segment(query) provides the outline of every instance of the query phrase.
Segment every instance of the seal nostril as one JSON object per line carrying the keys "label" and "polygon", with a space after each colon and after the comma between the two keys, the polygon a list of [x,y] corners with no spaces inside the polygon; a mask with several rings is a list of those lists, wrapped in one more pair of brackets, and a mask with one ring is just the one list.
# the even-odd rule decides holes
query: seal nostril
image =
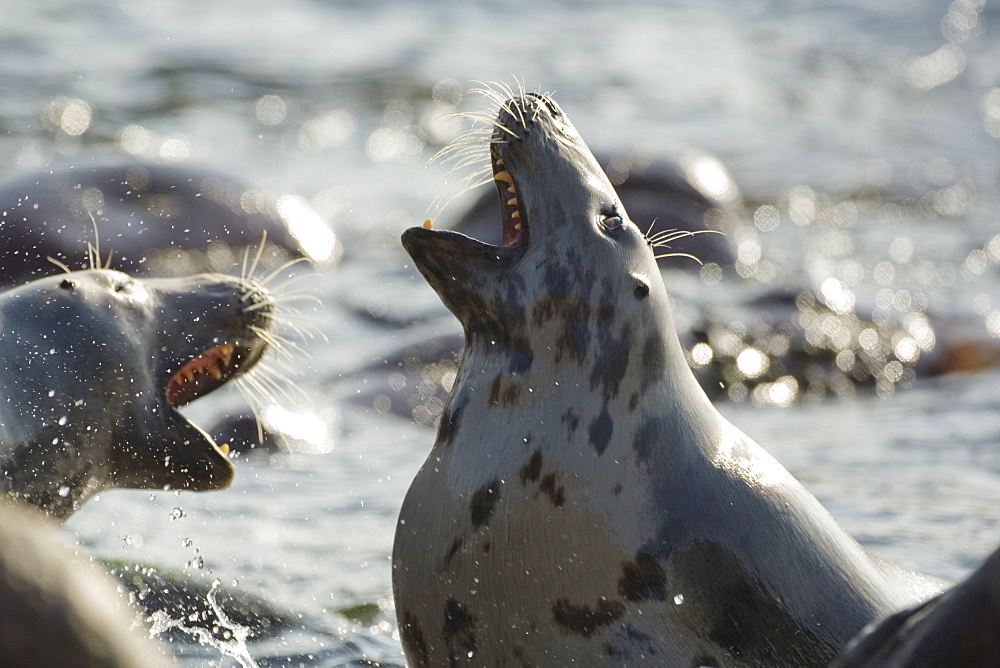
{"label": "seal nostril", "polygon": [[76,282],[69,279],[63,279],[59,285],[60,288],[70,290],[74,290],[76,287]]}

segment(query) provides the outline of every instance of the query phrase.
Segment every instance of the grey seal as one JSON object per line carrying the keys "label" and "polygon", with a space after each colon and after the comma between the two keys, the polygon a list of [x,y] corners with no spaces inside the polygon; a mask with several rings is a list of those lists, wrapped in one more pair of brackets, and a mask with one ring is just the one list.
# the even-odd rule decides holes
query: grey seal
{"label": "grey seal", "polygon": [[137,279],[118,271],[96,269],[52,276],[0,293],[0,376],[4,387],[0,410],[0,490],[63,520],[93,494],[111,488],[214,490],[228,487],[235,472],[225,452],[201,429],[176,410],[251,369],[267,350],[275,306],[270,292],[254,280],[206,273],[185,278]]}
{"label": "grey seal", "polygon": [[265,232],[269,243],[262,261],[272,268],[294,257],[303,257],[318,265],[335,261],[337,249],[332,229],[302,199],[288,195],[279,196],[221,173],[191,164],[166,165],[132,160],[101,161],[84,158],[75,166],[57,166],[12,177],[0,186],[0,282],[13,284],[44,276],[51,271],[48,256],[70,264],[89,240],[115,251],[115,267],[134,276],[191,274],[199,271],[218,270],[246,248],[259,244]]}
{"label": "grey seal", "polygon": [[75,555],[50,520],[31,508],[0,499],[0,652],[0,666],[75,666],[99,668],[151,667],[168,665],[160,648],[139,638],[132,627],[135,615],[126,598],[117,594],[114,581],[85,559]]}
{"label": "grey seal", "polygon": [[496,94],[499,111],[491,123],[490,155],[502,208],[502,245],[489,245],[451,231],[417,228],[406,230],[401,240],[421,273],[464,327],[466,345],[455,382],[442,414],[435,443],[402,503],[393,550],[393,588],[402,644],[411,665],[531,665],[802,666],[827,664],[844,644],[874,618],[939,593],[942,583],[879,559],[860,546],[782,465],[718,413],[687,366],[672,320],[670,301],[654,256],[655,243],[630,221],[615,191],[570,120],[549,95],[521,94],[507,99]]}
{"label": "grey seal", "polygon": [[847,645],[833,665],[837,668],[915,668],[919,666],[954,667],[1000,665],[1000,548],[991,554],[978,569],[951,589],[922,604],[900,611],[868,627]]}

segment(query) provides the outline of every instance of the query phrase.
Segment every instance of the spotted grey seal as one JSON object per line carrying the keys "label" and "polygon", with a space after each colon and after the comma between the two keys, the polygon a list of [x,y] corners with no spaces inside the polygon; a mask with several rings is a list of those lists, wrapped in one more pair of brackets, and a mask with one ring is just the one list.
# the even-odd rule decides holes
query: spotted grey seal
{"label": "spotted grey seal", "polygon": [[52,276],[0,293],[0,378],[5,386],[0,407],[0,491],[39,507],[56,518],[67,518],[85,499],[106,488],[213,490],[229,486],[235,470],[225,454],[207,434],[176,410],[250,369],[261,358],[268,344],[274,306],[270,292],[253,280],[210,274],[168,279],[136,279],[117,271],[97,269]]}
{"label": "spotted grey seal", "polygon": [[800,484],[760,447],[719,415],[689,370],[673,325],[669,300],[649,240],[628,218],[611,184],[568,118],[548,95],[496,96],[499,112],[491,127],[490,153],[502,204],[502,246],[492,246],[450,231],[414,228],[403,233],[403,244],[428,282],[463,325],[467,344],[431,453],[413,481],[401,508],[393,552],[393,587],[401,640],[412,665],[821,665],[872,619],[937,593],[942,583],[883,561],[864,550]]}

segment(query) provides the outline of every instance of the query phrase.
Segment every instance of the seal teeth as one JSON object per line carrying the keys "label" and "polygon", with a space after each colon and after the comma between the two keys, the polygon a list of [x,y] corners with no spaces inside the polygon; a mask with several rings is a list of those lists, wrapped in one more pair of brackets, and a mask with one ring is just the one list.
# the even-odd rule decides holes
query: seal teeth
{"label": "seal teeth", "polygon": [[222,344],[207,351],[198,357],[187,362],[170,380],[167,390],[167,400],[173,405],[179,405],[187,403],[215,387],[211,385],[207,386],[203,384],[203,378],[207,376],[216,381],[223,382],[227,372],[232,365],[235,352],[235,346],[228,344]]}
{"label": "seal teeth", "polygon": [[502,245],[507,246],[514,245],[521,237],[523,230],[520,207],[520,201],[512,174],[506,169],[502,158],[496,156],[493,163],[494,173],[494,181],[498,184],[503,184],[507,187],[498,186],[502,194],[505,189],[508,194],[500,200],[505,202],[503,217]]}

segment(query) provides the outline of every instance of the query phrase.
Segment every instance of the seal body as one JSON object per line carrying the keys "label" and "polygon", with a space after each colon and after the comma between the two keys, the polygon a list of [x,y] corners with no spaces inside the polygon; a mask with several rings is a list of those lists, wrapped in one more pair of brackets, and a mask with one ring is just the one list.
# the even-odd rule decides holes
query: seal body
{"label": "seal body", "polygon": [[115,266],[133,275],[195,273],[237,260],[243,248],[257,245],[265,234],[269,243],[263,260],[277,267],[291,257],[304,257],[319,264],[335,260],[335,238],[327,224],[300,199],[289,196],[280,197],[220,173],[187,164],[165,165],[137,161],[103,162],[85,159],[76,166],[48,166],[44,171],[25,174],[0,183],[0,283],[13,284],[44,276],[53,269],[48,256],[70,264],[90,242],[115,250]]}
{"label": "seal body", "polygon": [[153,643],[142,641],[133,626],[135,615],[126,598],[116,593],[115,582],[86,559],[75,553],[51,521],[30,508],[0,499],[0,666],[75,666],[91,668],[150,668],[168,665],[162,650]]}
{"label": "seal body", "polygon": [[92,270],[51,276],[0,294],[0,491],[38,507],[56,518],[65,518],[94,493],[111,488],[210,490],[228,487],[234,475],[232,464],[211,438],[176,409],[216,388],[252,367],[265,352],[272,311],[270,294],[252,282],[228,276],[204,274],[181,279],[136,279],[117,271]]}
{"label": "seal body", "polygon": [[1000,550],[995,550],[978,569],[950,590],[922,604],[899,612],[868,627],[847,645],[833,665],[837,668],[915,668],[919,666],[1000,666],[1000,635],[996,632],[1000,626]]}
{"label": "seal body", "polygon": [[875,558],[843,531],[825,509],[767,453],[718,414],[689,370],[672,322],[669,300],[650,244],[626,214],[612,186],[562,110],[549,97],[524,95],[501,103],[490,151],[502,203],[503,246],[491,246],[453,232],[416,228],[404,232],[403,243],[424,276],[463,325],[467,344],[432,450],[402,504],[393,553],[394,596],[402,641],[410,665],[755,665],[782,666],[825,665],[849,639],[874,618],[937,593],[942,584]]}

